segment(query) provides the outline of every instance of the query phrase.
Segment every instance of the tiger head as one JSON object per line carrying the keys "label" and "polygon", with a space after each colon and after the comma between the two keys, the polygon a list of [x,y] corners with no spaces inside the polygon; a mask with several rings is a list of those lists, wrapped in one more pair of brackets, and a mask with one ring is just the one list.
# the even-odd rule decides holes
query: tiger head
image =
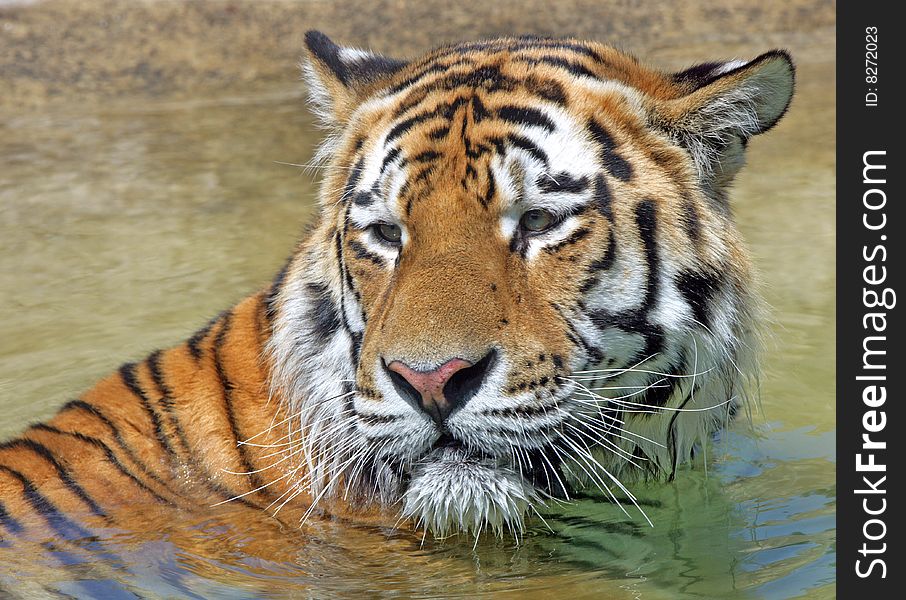
{"label": "tiger head", "polygon": [[320,219],[276,280],[269,301],[274,331],[269,344],[273,386],[291,415],[304,469],[298,483],[316,498],[340,496],[392,506],[436,534],[519,527],[534,504],[586,485],[631,498],[620,481],[634,477],[671,477],[695,445],[727,421],[743,403],[747,379],[753,374],[758,310],[749,260],[731,216],[726,191],[742,163],[747,139],[772,127],[787,109],[793,90],[793,66],[787,53],[773,50],[750,61],[707,63],[672,75],[657,71],[608,46],[569,39],[507,38],[448,46],[408,63],[337,45],[319,32],[308,32],[305,70],[314,109],[329,130],[317,157],[324,165]]}

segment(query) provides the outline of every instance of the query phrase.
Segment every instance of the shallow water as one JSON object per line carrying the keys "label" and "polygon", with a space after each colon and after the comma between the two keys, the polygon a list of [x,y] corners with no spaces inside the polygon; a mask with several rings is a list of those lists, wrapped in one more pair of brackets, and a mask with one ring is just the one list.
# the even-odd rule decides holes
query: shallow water
{"label": "shallow water", "polygon": [[[116,597],[351,597],[363,593],[401,597],[556,596],[660,599],[833,597],[835,521],[834,391],[834,71],[831,62],[800,63],[800,83],[793,109],[775,131],[750,143],[749,166],[738,179],[733,195],[733,207],[758,262],[773,319],[759,406],[716,441],[703,465],[670,483],[635,488],[655,526],[591,497],[541,511],[550,529],[538,521],[518,548],[504,540],[425,542],[413,534],[327,522],[312,523],[304,533],[279,531],[265,519],[243,518],[226,527],[220,513],[186,515],[177,523],[162,523],[156,535],[112,531],[108,549],[123,561],[113,567],[41,569],[25,558],[0,566],[0,585],[28,596],[49,582],[70,594]],[[314,177],[286,163],[307,163],[318,135],[298,93],[190,102],[120,104],[102,109],[2,115],[0,128],[0,438],[40,419],[122,362],[179,341],[214,314],[270,280],[313,211]]]}

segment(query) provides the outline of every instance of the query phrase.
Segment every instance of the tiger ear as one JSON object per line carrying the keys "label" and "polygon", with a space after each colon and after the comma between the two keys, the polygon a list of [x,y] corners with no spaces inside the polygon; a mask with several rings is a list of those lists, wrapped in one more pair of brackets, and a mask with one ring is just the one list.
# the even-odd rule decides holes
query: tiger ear
{"label": "tiger ear", "polygon": [[717,192],[728,184],[743,165],[745,145],[751,136],[765,132],[778,122],[790,104],[794,88],[794,66],[788,53],[782,50],[772,50],[750,61],[732,61],[724,63],[709,63],[690,68],[673,76],[674,82],[688,91],[679,97],[659,103],[655,110],[654,122],[691,154],[702,183]]}
{"label": "tiger ear", "polygon": [[361,49],[339,46],[319,31],[311,30],[304,35],[308,55],[302,66],[314,112],[328,124],[337,125],[344,123],[353,110],[379,82],[391,76],[406,66],[406,62],[384,57]]}

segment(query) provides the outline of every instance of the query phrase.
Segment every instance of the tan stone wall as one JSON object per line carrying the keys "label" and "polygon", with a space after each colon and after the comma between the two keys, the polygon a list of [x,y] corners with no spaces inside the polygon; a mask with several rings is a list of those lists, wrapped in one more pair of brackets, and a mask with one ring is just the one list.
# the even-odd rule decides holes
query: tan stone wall
{"label": "tan stone wall", "polygon": [[[130,96],[177,97],[231,90],[249,91],[294,86],[304,31],[319,28],[338,41],[398,55],[411,55],[445,42],[507,34],[574,35],[613,43],[647,58],[661,53],[667,63],[684,59],[664,49],[700,45],[728,57],[737,49],[770,45],[795,46],[802,35],[812,40],[816,31],[833,36],[836,3],[826,0],[701,0],[681,2],[614,0],[385,0],[333,2],[325,0],[194,1],[154,0],[0,0],[0,108],[35,107],[49,103],[94,101]],[[798,52],[807,59],[807,42]]]}

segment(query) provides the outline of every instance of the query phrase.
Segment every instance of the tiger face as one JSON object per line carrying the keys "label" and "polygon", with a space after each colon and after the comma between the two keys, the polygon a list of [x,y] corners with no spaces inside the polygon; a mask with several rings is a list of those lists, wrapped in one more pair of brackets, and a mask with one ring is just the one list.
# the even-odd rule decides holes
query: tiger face
{"label": "tiger face", "polygon": [[331,131],[318,156],[326,163],[319,223],[276,280],[269,303],[275,329],[269,344],[273,390],[292,409],[308,475],[302,483],[316,498],[337,496],[392,506],[438,535],[465,530],[520,528],[525,514],[547,497],[567,497],[573,489],[592,485],[613,498],[627,477],[672,477],[699,442],[726,422],[744,402],[747,378],[753,376],[758,307],[749,259],[730,215],[725,189],[741,166],[747,139],[771,127],[784,114],[792,95],[794,69],[787,54],[774,50],[749,62],[709,63],[675,74],[660,73],[607,46],[571,40],[508,38],[445,47],[415,61],[404,62],[336,45],[320,33],[309,32],[306,70],[314,107]]}

